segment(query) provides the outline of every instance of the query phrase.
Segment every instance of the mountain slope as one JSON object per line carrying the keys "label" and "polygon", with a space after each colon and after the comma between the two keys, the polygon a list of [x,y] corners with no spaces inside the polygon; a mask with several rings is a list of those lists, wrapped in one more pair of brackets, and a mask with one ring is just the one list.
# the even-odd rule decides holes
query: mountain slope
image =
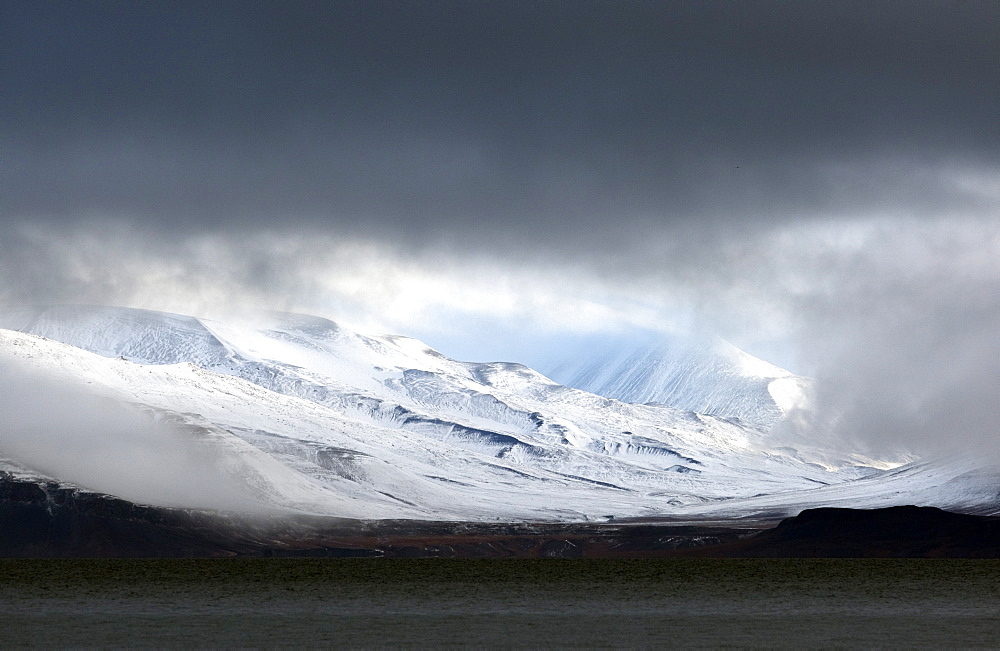
{"label": "mountain slope", "polygon": [[[784,504],[843,502],[880,494],[877,478],[889,466],[818,443],[791,448],[772,442],[767,431],[742,421],[655,405],[630,404],[563,386],[523,366],[508,363],[472,364],[448,359],[415,340],[397,336],[367,337],[320,318],[273,314],[240,323],[224,323],[145,311],[114,308],[61,307],[11,311],[0,318],[0,341],[1,390],[10,415],[0,427],[0,453],[12,472],[44,475],[141,502],[177,506],[232,508],[234,496],[244,497],[241,509],[289,510],[346,517],[488,520],[546,519],[579,520],[616,516],[717,513],[733,514],[780,510]],[[82,387],[124,409],[145,413],[148,424],[134,427],[142,444],[89,423],[94,409],[81,408],[48,421],[43,415],[75,401],[37,399],[56,380],[59,387]],[[934,503],[933,486],[970,472],[965,466],[928,471],[915,465],[908,491]],[[169,451],[167,464],[137,466],[156,481],[145,481],[114,460],[136,455],[139,448]],[[32,372],[49,378],[20,398],[16,389]],[[47,445],[28,444],[44,434]]]}
{"label": "mountain slope", "polygon": [[614,348],[558,361],[544,370],[548,376],[563,384],[610,398],[632,403],[659,403],[695,412],[738,418],[759,427],[769,427],[802,402],[807,380],[752,356],[721,340],[707,342],[677,337],[664,337],[654,342]]}

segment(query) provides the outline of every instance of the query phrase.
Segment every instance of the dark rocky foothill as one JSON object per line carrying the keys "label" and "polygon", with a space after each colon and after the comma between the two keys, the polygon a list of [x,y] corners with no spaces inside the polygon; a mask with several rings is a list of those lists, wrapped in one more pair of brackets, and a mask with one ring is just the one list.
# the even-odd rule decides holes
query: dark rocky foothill
{"label": "dark rocky foothill", "polygon": [[1000,558],[1000,519],[951,513],[934,508],[908,506],[874,510],[812,509],[778,523],[763,521],[704,522],[524,523],[472,523],[405,521],[364,522],[322,517],[251,515],[146,506],[60,484],[23,480],[0,472],[0,557],[244,557],[541,558],[785,557],[946,557]]}
{"label": "dark rocky foothill", "polygon": [[857,557],[940,558],[1000,558],[1000,518],[954,513],[933,507],[897,506],[882,509],[862,510],[839,508],[820,508],[804,510],[798,516],[784,520],[776,527],[732,544],[713,547],[706,555],[738,557],[807,558],[811,557],[846,558]]}
{"label": "dark rocky foothill", "polygon": [[[379,551],[356,548],[362,523],[334,518],[284,517],[139,505],[119,498],[57,483],[20,480],[0,471],[0,557],[130,557],[201,558],[243,556],[364,556],[381,555]],[[344,550],[337,547],[337,539],[330,531],[348,535],[350,542]]]}

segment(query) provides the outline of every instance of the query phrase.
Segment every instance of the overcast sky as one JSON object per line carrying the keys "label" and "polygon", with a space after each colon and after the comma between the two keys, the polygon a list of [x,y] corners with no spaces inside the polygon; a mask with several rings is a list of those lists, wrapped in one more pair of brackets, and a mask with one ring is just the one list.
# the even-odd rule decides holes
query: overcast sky
{"label": "overcast sky", "polygon": [[934,397],[946,391],[921,359],[962,359],[955,386],[997,386],[998,332],[1000,322],[1000,5],[992,0],[784,2],[448,2],[115,2],[7,0],[0,5],[0,300],[8,302],[84,302],[122,304],[200,314],[219,309],[268,307],[316,313],[360,327],[420,336],[453,357],[536,360],[567,338],[658,331],[713,333],[795,370],[845,380],[862,392],[903,372]]}

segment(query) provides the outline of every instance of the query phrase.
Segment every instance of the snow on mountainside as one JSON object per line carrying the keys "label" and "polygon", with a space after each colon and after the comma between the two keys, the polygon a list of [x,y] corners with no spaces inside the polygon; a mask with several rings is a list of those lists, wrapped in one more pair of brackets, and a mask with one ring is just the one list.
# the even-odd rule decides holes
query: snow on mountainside
{"label": "snow on mountainside", "polygon": [[[878,479],[891,466],[816,442],[782,443],[751,421],[656,405],[629,404],[562,385],[522,365],[510,363],[466,363],[448,359],[415,339],[395,336],[368,337],[318,317],[278,314],[229,323],[133,309],[61,306],[6,310],[0,318],[0,371],[14,377],[28,368],[173,424],[146,433],[151,445],[174,451],[179,430],[186,445],[209,451],[214,469],[258,507],[364,518],[580,520],[605,516],[689,515],[724,510],[726,514],[781,510],[783,504],[850,502],[880,494]],[[33,427],[30,410],[19,425],[10,419],[0,422],[0,454],[11,468],[53,476],[95,490],[156,504],[157,498],[116,477],[115,459],[134,453],[122,439],[109,439],[64,417],[65,433],[36,429],[47,436],[79,437],[74,455],[61,454],[60,445],[32,446],[22,430]],[[958,464],[928,472],[915,465],[889,499],[935,503],[934,485],[980,483],[972,469]],[[950,507],[987,508],[986,492],[965,491],[978,496],[965,501],[948,492]],[[188,492],[166,491],[159,501],[169,505],[198,506]],[[718,391],[747,402],[734,385]],[[178,478],[193,475],[191,468],[177,468]],[[10,413],[26,411],[11,401]],[[100,465],[82,463],[93,456]],[[188,457],[173,455],[176,465]]]}
{"label": "snow on mountainside", "polygon": [[550,377],[568,386],[629,403],[660,403],[695,412],[738,418],[761,427],[770,427],[787,412],[800,407],[804,401],[808,380],[752,356],[721,340],[705,342],[677,337],[665,337],[657,342],[616,349],[562,360],[542,370]]}

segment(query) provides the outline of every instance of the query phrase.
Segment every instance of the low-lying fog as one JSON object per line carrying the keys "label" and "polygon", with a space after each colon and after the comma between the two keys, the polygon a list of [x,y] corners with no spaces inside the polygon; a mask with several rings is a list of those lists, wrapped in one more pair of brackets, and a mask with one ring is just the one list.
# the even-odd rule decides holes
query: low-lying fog
{"label": "low-lying fog", "polygon": [[0,455],[39,473],[95,491],[107,493],[140,503],[167,506],[245,511],[260,511],[266,507],[254,498],[235,467],[224,465],[224,457],[214,449],[211,434],[139,407],[85,392],[82,388],[36,374],[16,363],[0,361]]}

